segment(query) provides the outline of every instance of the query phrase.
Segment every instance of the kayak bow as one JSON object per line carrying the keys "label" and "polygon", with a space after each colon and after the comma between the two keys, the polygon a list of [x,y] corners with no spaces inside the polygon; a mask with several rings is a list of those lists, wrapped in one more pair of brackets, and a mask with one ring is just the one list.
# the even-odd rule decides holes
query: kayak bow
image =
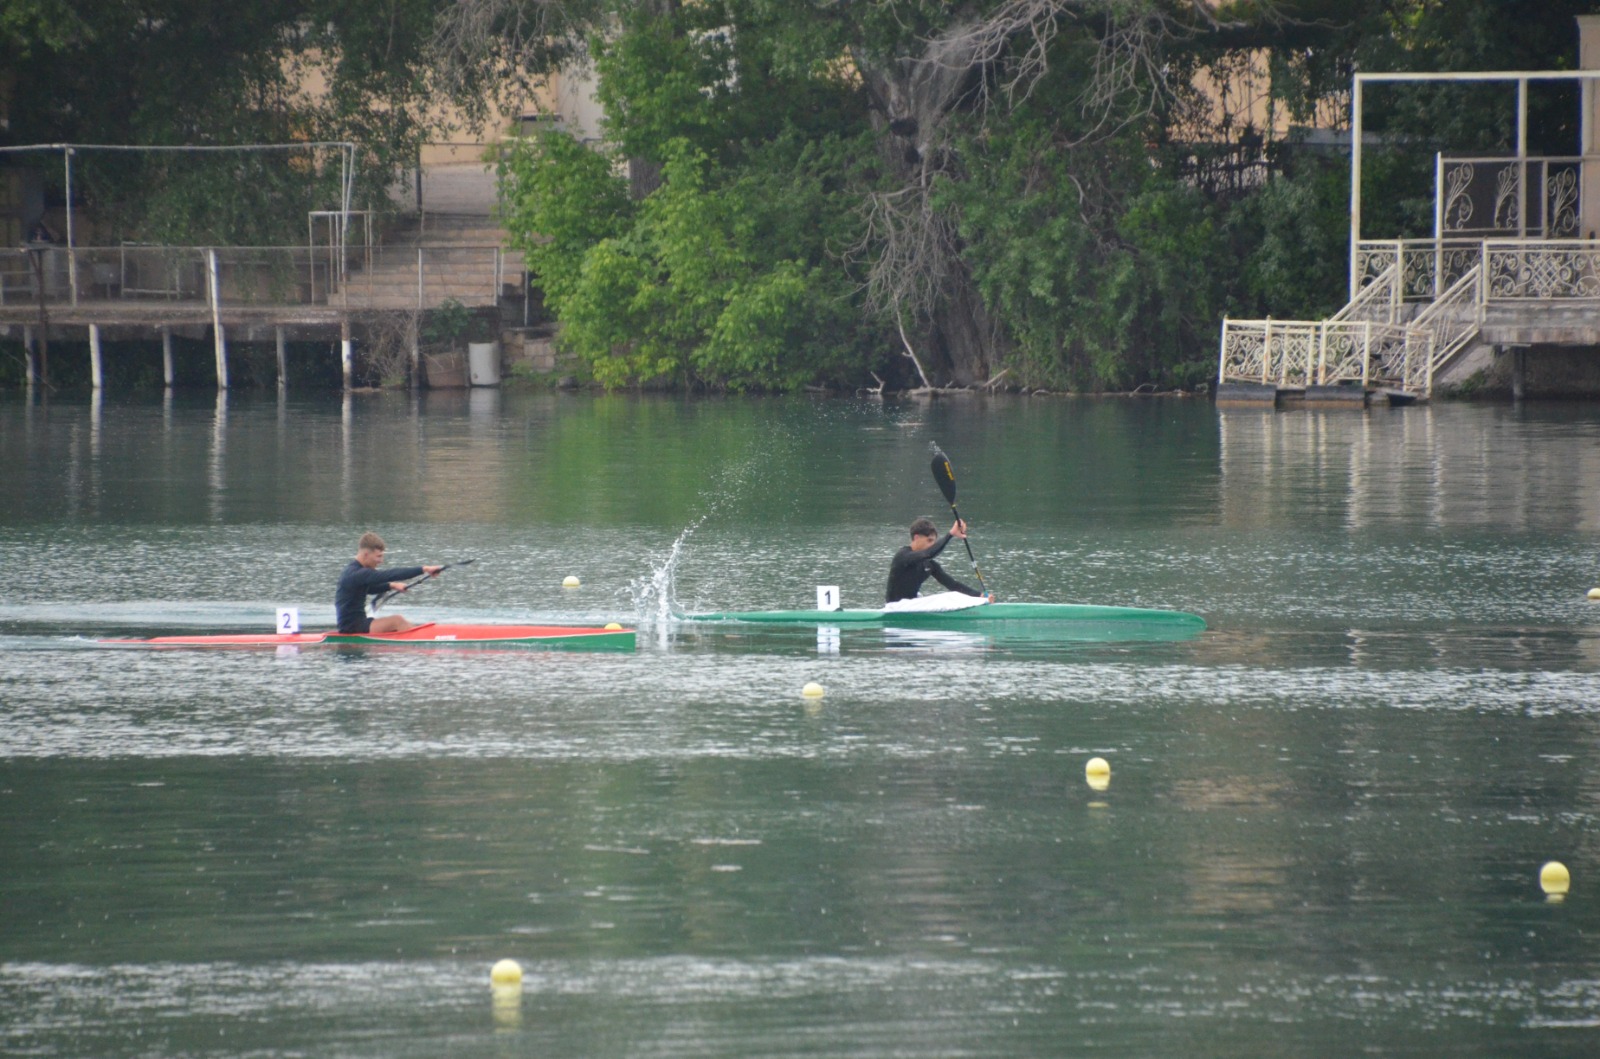
{"label": "kayak bow", "polygon": [[159,648],[232,648],[344,646],[381,646],[498,648],[505,647],[581,650],[634,650],[637,641],[634,629],[566,626],[512,625],[481,625],[426,623],[403,632],[375,633],[340,633],[331,631],[288,634],[262,633],[163,636],[145,639],[100,640],[105,646]]}
{"label": "kayak bow", "polygon": [[875,609],[750,611],[708,613],[684,615],[682,620],[700,622],[740,622],[824,625],[878,625],[903,627],[948,628],[997,622],[1116,623],[1160,624],[1175,629],[1204,630],[1205,622],[1199,615],[1175,610],[1077,604],[1009,603],[987,603],[954,610],[929,610],[886,608]]}

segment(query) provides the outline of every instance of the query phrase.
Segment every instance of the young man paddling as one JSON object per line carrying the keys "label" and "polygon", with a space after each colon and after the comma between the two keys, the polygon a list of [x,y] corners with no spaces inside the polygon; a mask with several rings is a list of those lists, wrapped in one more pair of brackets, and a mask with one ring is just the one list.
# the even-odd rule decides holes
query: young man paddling
{"label": "young man paddling", "polygon": [[[931,577],[949,590],[972,596],[985,596],[981,592],[958,581],[945,572],[935,558],[953,539],[966,539],[965,522],[958,518],[947,534],[941,536],[929,518],[918,518],[910,525],[910,544],[899,549],[892,559],[886,594],[886,602],[891,603],[916,597],[924,581]],[[992,593],[987,599],[993,601]]]}
{"label": "young man paddling", "polygon": [[434,576],[442,569],[440,565],[379,569],[386,547],[384,540],[377,533],[366,532],[359,538],[356,556],[345,568],[338,583],[335,599],[338,629],[340,633],[403,632],[416,627],[402,615],[394,614],[372,619],[366,612],[366,600],[369,595],[376,595],[389,590],[404,591],[406,581],[423,575]]}

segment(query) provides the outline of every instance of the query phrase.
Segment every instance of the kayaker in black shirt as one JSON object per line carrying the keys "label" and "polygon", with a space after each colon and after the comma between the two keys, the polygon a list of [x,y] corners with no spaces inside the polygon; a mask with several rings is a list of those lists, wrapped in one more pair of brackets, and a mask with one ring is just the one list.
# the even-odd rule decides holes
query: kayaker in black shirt
{"label": "kayaker in black shirt", "polygon": [[436,576],[443,567],[439,565],[380,569],[380,565],[387,545],[377,533],[367,532],[359,539],[356,556],[345,568],[338,583],[335,599],[338,631],[342,633],[403,632],[416,627],[402,615],[392,614],[373,619],[366,613],[366,598],[392,589],[398,591],[405,589],[404,582],[423,575]]}
{"label": "kayaker in black shirt", "polygon": [[972,596],[983,596],[983,593],[956,580],[946,573],[935,558],[949,543],[952,538],[963,539],[967,536],[965,522],[958,519],[947,534],[941,536],[929,518],[918,518],[910,525],[910,544],[899,549],[892,558],[885,601],[891,603],[916,597],[924,581],[931,577],[949,590]]}

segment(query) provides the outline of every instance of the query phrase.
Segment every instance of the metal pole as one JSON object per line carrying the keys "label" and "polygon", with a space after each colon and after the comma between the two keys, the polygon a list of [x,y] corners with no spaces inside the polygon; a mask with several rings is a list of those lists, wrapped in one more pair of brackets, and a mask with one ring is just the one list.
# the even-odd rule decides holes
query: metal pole
{"label": "metal pole", "polygon": [[283,327],[278,325],[275,329],[277,368],[277,385],[280,390],[285,389],[287,384],[286,367],[286,335]]}
{"label": "metal pole", "polygon": [[[1443,169],[1442,152],[1436,152],[1435,205],[1434,209],[1435,215],[1435,251],[1433,297],[1436,301],[1442,289],[1444,204],[1443,199]],[[1400,273],[1403,275],[1403,265]]]}
{"label": "metal pole", "polygon": [[1350,223],[1349,272],[1349,299],[1353,300],[1358,292],[1357,257],[1360,240],[1362,141],[1363,115],[1363,87],[1361,75],[1357,75],[1353,85],[1352,100]]}
{"label": "metal pole", "polygon": [[308,215],[308,259],[310,300],[314,305],[317,299],[316,284],[317,258],[314,235],[315,211],[310,211]]}
{"label": "metal pole", "polygon": [[66,214],[66,228],[70,297],[71,304],[75,307],[78,303],[77,269],[74,231],[74,216],[72,206],[71,158],[74,150],[68,145],[64,151]]}
{"label": "metal pole", "polygon": [[1528,212],[1527,179],[1528,174],[1527,139],[1528,77],[1524,76],[1518,79],[1517,108],[1517,155],[1519,171],[1519,236],[1527,239]]}
{"label": "metal pole", "polygon": [[164,325],[161,329],[162,352],[164,387],[169,390],[174,386],[174,379],[172,337],[170,327]]}
{"label": "metal pole", "polygon": [[1405,251],[1404,240],[1395,240],[1395,280],[1389,284],[1388,295],[1387,321],[1393,323],[1398,317],[1400,307],[1404,299],[1405,269]]}
{"label": "metal pole", "polygon": [[1480,252],[1478,266],[1480,273],[1478,297],[1479,317],[1481,323],[1489,300],[1489,279],[1490,275],[1489,260],[1489,243],[1485,241],[1480,244]]}

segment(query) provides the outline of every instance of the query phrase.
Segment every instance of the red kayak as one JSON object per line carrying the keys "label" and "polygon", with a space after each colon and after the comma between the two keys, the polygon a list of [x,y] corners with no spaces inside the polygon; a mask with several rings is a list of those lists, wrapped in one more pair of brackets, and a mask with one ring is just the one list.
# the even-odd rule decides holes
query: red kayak
{"label": "red kayak", "polygon": [[303,632],[290,634],[262,633],[166,636],[143,639],[100,640],[101,645],[124,647],[167,648],[236,648],[342,646],[495,647],[517,647],[588,650],[633,650],[636,645],[636,631],[614,624],[601,628],[595,627],[426,623],[404,632],[374,633]]}

